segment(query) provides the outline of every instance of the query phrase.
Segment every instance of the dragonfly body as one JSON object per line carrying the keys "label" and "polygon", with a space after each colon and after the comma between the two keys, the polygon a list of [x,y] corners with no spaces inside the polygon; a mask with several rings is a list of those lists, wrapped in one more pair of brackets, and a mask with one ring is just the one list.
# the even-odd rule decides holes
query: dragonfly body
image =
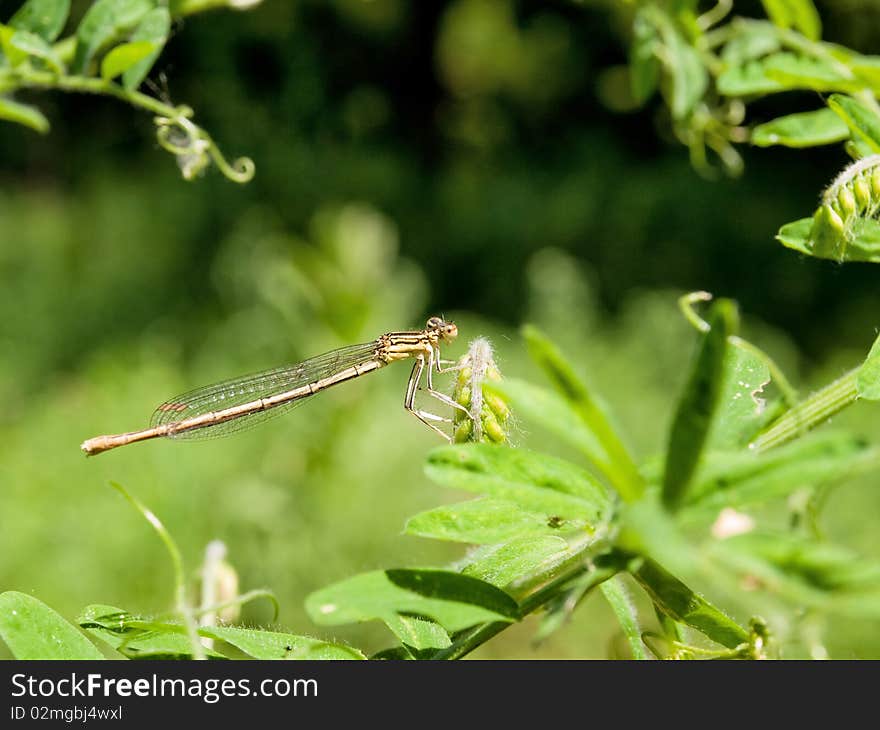
{"label": "dragonfly body", "polygon": [[403,406],[431,428],[448,438],[433,422],[450,420],[415,408],[414,399],[424,371],[429,394],[448,405],[460,408],[453,400],[433,388],[432,371],[443,372],[440,350],[441,343],[451,342],[458,334],[456,325],[435,316],[427,321],[425,330],[402,331],[383,334],[373,342],[342,348],[295,365],[262,372],[190,391],[167,401],[154,411],[150,428],[121,434],[101,436],[86,440],[80,447],[88,455],[94,455],[123,445],[160,437],[187,438],[209,438],[242,430],[270,416],[288,409],[318,392],[376,370],[399,360],[415,359]]}

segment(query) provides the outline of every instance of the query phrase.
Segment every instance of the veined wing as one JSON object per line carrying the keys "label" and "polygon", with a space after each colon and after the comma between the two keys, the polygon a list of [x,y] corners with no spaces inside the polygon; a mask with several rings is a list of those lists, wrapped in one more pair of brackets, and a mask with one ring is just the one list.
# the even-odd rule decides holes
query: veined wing
{"label": "veined wing", "polygon": [[[341,348],[296,364],[246,375],[195,389],[170,399],[156,409],[151,419],[151,427],[173,424],[208,413],[234,407],[296,389],[323,379],[358,364],[371,360],[377,347],[377,341]],[[242,431],[290,410],[307,396],[258,411],[246,414],[224,421],[181,431],[169,436],[178,439],[208,439]]]}

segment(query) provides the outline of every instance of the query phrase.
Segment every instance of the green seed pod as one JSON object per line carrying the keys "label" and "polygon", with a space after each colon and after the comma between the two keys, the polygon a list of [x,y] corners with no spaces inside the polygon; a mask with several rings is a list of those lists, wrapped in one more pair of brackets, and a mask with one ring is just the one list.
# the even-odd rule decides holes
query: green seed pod
{"label": "green seed pod", "polygon": [[472,422],[468,417],[459,422],[455,430],[453,439],[455,443],[464,443],[472,440],[471,435],[472,437],[473,427]]}
{"label": "green seed pod", "polygon": [[870,181],[867,179],[870,173],[864,173],[853,179],[852,187],[856,202],[860,211],[866,211],[871,205],[872,198]]}
{"label": "green seed pod", "polygon": [[[456,402],[466,407],[470,404],[472,394],[470,385],[464,385],[457,389],[456,390]],[[461,411],[457,412],[461,414]]]}
{"label": "green seed pod", "polygon": [[837,200],[841,214],[841,217],[845,220],[856,214],[857,210],[855,195],[848,185],[840,188],[837,195]]}
{"label": "green seed pod", "polygon": [[495,417],[492,413],[487,413],[482,419],[482,428],[485,435],[493,442],[498,443],[502,443],[506,441],[506,433]]}
{"label": "green seed pod", "polygon": [[870,181],[872,193],[874,198],[880,200],[880,164],[871,171]]}

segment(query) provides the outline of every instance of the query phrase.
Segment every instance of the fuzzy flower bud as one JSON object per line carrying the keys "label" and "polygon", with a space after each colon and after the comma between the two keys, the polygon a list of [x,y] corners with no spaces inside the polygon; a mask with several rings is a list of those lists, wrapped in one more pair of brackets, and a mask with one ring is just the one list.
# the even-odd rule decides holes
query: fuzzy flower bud
{"label": "fuzzy flower bud", "polygon": [[458,376],[453,393],[453,399],[467,410],[456,409],[454,417],[454,441],[458,443],[468,442],[487,443],[503,443],[507,441],[507,427],[511,412],[503,399],[494,394],[484,392],[483,385],[486,381],[501,381],[501,375],[494,360],[492,348],[487,339],[479,338],[470,343],[468,352],[459,362]]}

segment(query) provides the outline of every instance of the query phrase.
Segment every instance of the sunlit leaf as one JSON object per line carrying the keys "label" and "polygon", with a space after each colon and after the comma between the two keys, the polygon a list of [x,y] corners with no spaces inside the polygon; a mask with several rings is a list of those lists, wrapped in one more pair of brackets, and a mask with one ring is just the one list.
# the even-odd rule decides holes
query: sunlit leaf
{"label": "sunlit leaf", "polygon": [[827,108],[811,112],[792,114],[755,127],[751,136],[752,144],[762,147],[780,145],[795,148],[802,148],[829,144],[846,140],[850,133],[849,126],[832,110]]}
{"label": "sunlit leaf", "polygon": [[768,16],[775,24],[783,28],[793,28],[812,40],[818,40],[821,36],[821,20],[812,0],[762,0],[764,6]]}
{"label": "sunlit leaf", "polygon": [[706,440],[705,449],[735,450],[748,444],[757,433],[767,422],[769,414],[762,389],[770,382],[770,374],[766,362],[753,352],[737,344],[732,344],[726,349],[722,366],[722,380],[718,403],[718,411]]}
{"label": "sunlit leaf", "polygon": [[734,648],[749,640],[749,633],[724,613],[654,562],[650,560],[644,560],[642,565],[632,574],[661,610],[674,620],[696,629],[712,640],[728,648]]}
{"label": "sunlit leaf", "polygon": [[514,502],[527,511],[559,516],[563,519],[575,519],[595,521],[603,514],[607,504],[601,488],[588,472],[566,461],[524,450],[494,445],[470,444],[440,447],[430,453],[425,471],[432,480],[444,486]]}
{"label": "sunlit leaf", "polygon": [[[99,604],[92,604],[83,609],[77,621],[82,628],[95,638],[100,640],[130,659],[187,659],[193,657],[193,647],[184,625],[139,618],[117,607]],[[204,655],[210,658],[224,659],[224,655],[204,647]]]}
{"label": "sunlit leaf", "polygon": [[313,621],[322,625],[338,625],[380,619],[394,631],[403,633],[397,637],[403,642],[412,641],[412,625],[400,622],[399,616],[417,616],[435,621],[450,633],[484,622],[511,621],[517,618],[517,604],[506,593],[485,582],[461,574],[438,570],[389,570],[371,572],[358,575],[312,593],[306,600],[306,609]]}
{"label": "sunlit leaf", "polygon": [[420,617],[396,613],[385,615],[383,621],[399,640],[409,649],[420,651],[431,649],[442,649],[451,646],[451,640],[447,632],[438,624],[432,620]]}
{"label": "sunlit leaf", "polygon": [[500,588],[506,586],[523,577],[536,574],[557,561],[568,550],[568,543],[562,537],[548,536],[529,536],[515,539],[503,544],[484,547],[470,554],[462,570],[463,574],[483,580]]}
{"label": "sunlit leaf", "polygon": [[14,591],[8,591],[0,594],[0,635],[16,659],[39,660],[59,660],[104,659],[104,655],[76,628],[52,609],[32,596]]}
{"label": "sunlit leaf", "polygon": [[836,112],[841,117],[851,130],[870,146],[874,153],[880,152],[880,116],[874,110],[869,108],[861,102],[851,97],[839,94],[832,94],[827,101],[830,108]]}
{"label": "sunlit leaf", "polygon": [[726,96],[743,96],[760,95],[795,89],[803,89],[819,91],[845,91],[858,89],[861,83],[844,67],[842,68],[827,61],[788,52],[778,52],[761,59],[749,61],[742,65],[730,66],[721,73],[717,80],[717,86],[720,93]]}
{"label": "sunlit leaf", "polygon": [[802,488],[822,485],[844,477],[880,466],[877,454],[858,438],[845,433],[816,433],[760,454],[745,452],[734,454],[709,454],[685,507],[682,511],[682,519],[712,519],[724,507],[742,508],[785,497]]}
{"label": "sunlit leaf", "polygon": [[27,0],[11,18],[8,24],[13,28],[33,33],[45,41],[50,43],[58,37],[66,23],[70,8],[70,0]]}
{"label": "sunlit leaf", "polygon": [[131,68],[136,64],[158,51],[158,44],[151,41],[135,41],[115,46],[103,59],[101,65],[101,77],[107,80],[115,78]]}
{"label": "sunlit leaf", "polygon": [[412,516],[406,523],[405,532],[423,537],[477,544],[499,543],[520,536],[577,530],[592,529],[585,521],[565,520],[556,516],[527,511],[511,501],[484,498],[440,507]]}
{"label": "sunlit leaf", "polygon": [[199,629],[200,636],[224,641],[234,646],[243,652],[257,659],[288,659],[333,660],[365,659],[364,655],[354,648],[309,637],[263,630],[226,626],[204,627]]}
{"label": "sunlit leaf", "polygon": [[781,46],[778,32],[774,26],[768,22],[736,17],[729,25],[731,37],[725,45],[721,56],[727,68],[739,68],[745,63],[773,53],[779,50]]}
{"label": "sunlit leaf", "polygon": [[880,336],[875,341],[865,361],[859,370],[856,382],[859,396],[860,398],[868,400],[880,400]]}
{"label": "sunlit leaf", "polygon": [[151,0],[96,0],[85,13],[77,29],[77,45],[72,69],[76,73],[84,73],[89,63],[98,52],[134,28],[153,7]]}
{"label": "sunlit leaf", "polygon": [[720,299],[714,302],[707,318],[711,329],[703,335],[702,341],[689,378],[679,402],[670,432],[666,458],[662,491],[662,501],[667,508],[676,509],[684,499],[697,468],[719,404],[724,377],[724,366],[727,355],[729,337],[736,332],[738,325],[738,315],[733,301]]}
{"label": "sunlit leaf", "polygon": [[17,102],[7,97],[0,96],[0,120],[4,120],[20,124],[28,127],[42,134],[48,133],[50,125],[48,119],[35,107]]}
{"label": "sunlit leaf", "polygon": [[153,66],[168,38],[171,24],[171,19],[167,8],[159,6],[146,14],[131,36],[132,42],[147,41],[155,43],[155,50],[126,70],[123,75],[123,84],[126,89],[132,90],[138,87]]}
{"label": "sunlit leaf", "polygon": [[47,67],[56,73],[60,74],[64,72],[64,65],[57,55],[53,48],[44,40],[40,36],[24,31],[16,31],[8,41],[11,46],[33,58],[39,59],[45,63]]}
{"label": "sunlit leaf", "polygon": [[647,649],[641,638],[642,634],[635,606],[625,587],[620,576],[616,576],[601,584],[600,589],[611,607],[618,621],[630,647],[634,658],[643,660],[649,658]]}

